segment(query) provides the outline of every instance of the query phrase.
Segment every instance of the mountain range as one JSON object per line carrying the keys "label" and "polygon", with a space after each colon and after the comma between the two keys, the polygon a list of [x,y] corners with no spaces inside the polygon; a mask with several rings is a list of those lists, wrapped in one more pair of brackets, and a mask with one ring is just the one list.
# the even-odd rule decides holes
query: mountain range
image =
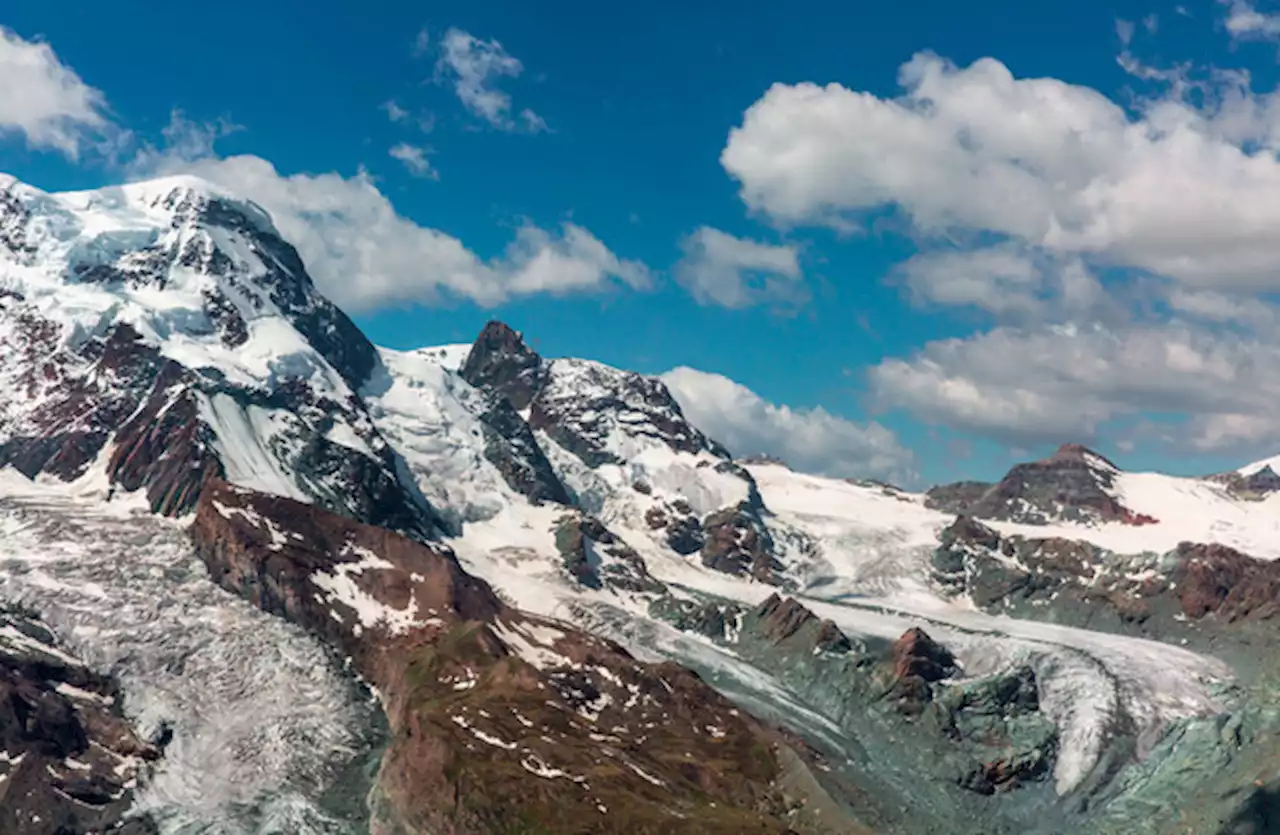
{"label": "mountain range", "polygon": [[661,380],[584,359],[542,357],[511,327],[491,321],[472,343],[398,352],[377,347],[315,287],[300,257],[259,206],[195,178],[174,178],[58,195],[0,177],[0,690],[0,831],[20,833],[374,833],[381,835],[516,833],[1259,833],[1280,831],[1280,561],[1280,481],[1271,459],[1200,479],[1126,472],[1086,447],[1067,443],[1048,459],[1016,465],[999,483],[962,482],[915,493],[885,483],[810,476],[769,458],[740,458],[691,423]]}

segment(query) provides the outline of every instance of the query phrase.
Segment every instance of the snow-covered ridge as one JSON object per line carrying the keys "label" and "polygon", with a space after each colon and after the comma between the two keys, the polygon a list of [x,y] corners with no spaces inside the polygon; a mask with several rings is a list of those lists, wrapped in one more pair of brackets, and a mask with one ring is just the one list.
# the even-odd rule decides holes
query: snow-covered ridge
{"label": "snow-covered ridge", "polygon": [[310,280],[300,266],[263,242],[279,238],[264,211],[199,179],[172,178],[94,191],[46,194],[28,186],[12,185],[8,193],[17,200],[7,221],[17,221],[18,246],[0,247],[0,288],[22,299],[27,309],[58,326],[58,345],[74,346],[118,323],[129,323],[166,355],[190,368],[213,368],[236,384],[273,386],[286,379],[303,379],[328,392],[346,388],[341,375],[291,322],[301,310],[282,310],[279,282],[293,282],[303,294],[310,294]]}

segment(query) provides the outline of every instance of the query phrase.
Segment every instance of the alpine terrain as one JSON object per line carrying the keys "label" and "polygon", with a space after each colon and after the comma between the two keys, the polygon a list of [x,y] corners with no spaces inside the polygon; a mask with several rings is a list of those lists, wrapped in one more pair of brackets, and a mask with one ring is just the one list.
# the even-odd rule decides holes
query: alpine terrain
{"label": "alpine terrain", "polygon": [[541,357],[511,328],[492,321],[473,343],[402,352],[380,349],[315,288],[298,254],[259,207],[198,179],[171,178],[82,193],[49,194],[8,178],[0,180],[0,755],[0,832],[36,835],[91,833],[473,835],[532,833],[761,833],[1242,835],[1280,831],[1280,478],[1270,460],[1200,479],[1127,472],[1086,448],[1068,444],[1046,460],[1017,465],[998,483],[963,482],[912,494],[888,484],[807,476],[771,459],[741,459],[692,423],[661,380],[581,359]]}

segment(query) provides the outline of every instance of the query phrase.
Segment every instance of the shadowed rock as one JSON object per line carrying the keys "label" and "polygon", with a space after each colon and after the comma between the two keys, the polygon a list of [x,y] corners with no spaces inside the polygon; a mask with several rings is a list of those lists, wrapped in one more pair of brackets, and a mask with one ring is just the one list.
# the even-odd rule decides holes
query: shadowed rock
{"label": "shadowed rock", "polygon": [[537,392],[547,380],[542,358],[525,343],[521,334],[500,321],[489,321],[477,338],[461,369],[461,376],[472,385],[499,394],[507,399],[515,409],[522,410],[528,407]]}

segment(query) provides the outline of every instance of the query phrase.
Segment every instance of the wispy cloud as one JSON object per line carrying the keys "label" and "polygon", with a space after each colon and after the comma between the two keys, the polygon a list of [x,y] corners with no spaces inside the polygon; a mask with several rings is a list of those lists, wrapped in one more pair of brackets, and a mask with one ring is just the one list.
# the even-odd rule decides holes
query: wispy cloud
{"label": "wispy cloud", "polygon": [[438,79],[451,85],[459,100],[468,111],[495,128],[507,131],[541,132],[548,129],[546,121],[529,108],[522,108],[516,118],[513,114],[512,96],[497,86],[500,79],[520,77],[524,70],[523,64],[513,56],[496,40],[482,40],[461,29],[450,28],[443,37],[436,69]]}
{"label": "wispy cloud", "polygon": [[74,161],[91,146],[109,153],[128,136],[110,117],[104,94],[84,82],[73,69],[64,64],[48,44],[26,40],[11,30],[0,26],[0,133],[20,134],[31,148],[57,151]]}
{"label": "wispy cloud", "polygon": [[439,173],[431,164],[428,158],[428,150],[420,146],[416,146],[402,142],[392,147],[389,151],[389,155],[402,163],[412,176],[424,179],[439,180]]}
{"label": "wispy cloud", "polygon": [[1227,29],[1235,38],[1246,39],[1254,38],[1263,39],[1274,39],[1280,37],[1280,13],[1266,13],[1258,11],[1255,5],[1247,0],[1218,0],[1228,8],[1225,24]]}

